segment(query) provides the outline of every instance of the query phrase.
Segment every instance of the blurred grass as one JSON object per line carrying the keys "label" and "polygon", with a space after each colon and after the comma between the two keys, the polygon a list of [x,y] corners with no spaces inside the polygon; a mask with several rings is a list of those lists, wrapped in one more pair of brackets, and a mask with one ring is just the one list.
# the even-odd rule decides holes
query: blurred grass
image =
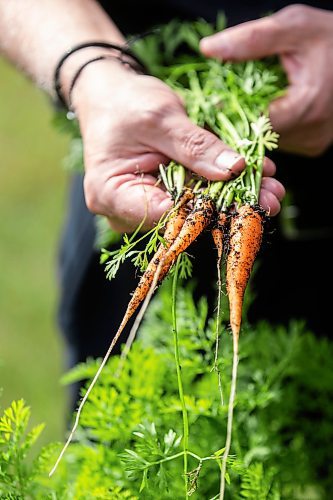
{"label": "blurred grass", "polygon": [[65,419],[65,390],[58,383],[65,364],[65,349],[55,321],[57,295],[56,270],[56,254],[62,219],[65,208],[66,178],[61,162],[67,148],[67,138],[60,136],[52,127],[52,109],[46,96],[4,61],[0,61],[0,215],[0,385],[3,389],[0,405],[2,409],[14,399],[23,397],[32,408],[33,422],[46,422],[43,442],[63,438]]}

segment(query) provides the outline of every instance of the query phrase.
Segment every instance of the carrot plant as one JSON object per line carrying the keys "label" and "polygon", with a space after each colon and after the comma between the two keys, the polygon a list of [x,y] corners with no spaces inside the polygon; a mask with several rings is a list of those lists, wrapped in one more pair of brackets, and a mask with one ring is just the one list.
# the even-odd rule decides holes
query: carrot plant
{"label": "carrot plant", "polygon": [[[160,50],[169,60],[163,62],[149,59],[149,40],[140,41],[137,50],[155,75],[162,78],[184,98],[189,117],[198,125],[208,128],[246,159],[246,168],[237,178],[224,182],[210,182],[204,179],[196,180],[192,174],[192,186],[196,186],[193,205],[177,236],[166,252],[160,264],[162,272],[159,276],[163,279],[177,259],[206,228],[210,226],[218,250],[219,298],[221,293],[220,267],[223,252],[227,253],[226,264],[226,289],[229,300],[231,330],[233,335],[234,357],[229,405],[227,438],[222,462],[220,498],[224,497],[226,463],[230,449],[238,360],[238,345],[244,295],[255,259],[260,249],[266,215],[259,205],[259,197],[265,152],[277,148],[278,135],[273,131],[268,116],[268,106],[271,100],[281,95],[284,89],[285,82],[283,73],[276,61],[252,61],[241,64],[222,64],[214,60],[207,60],[197,54],[178,58],[177,51],[184,43],[193,50],[198,48],[200,36],[207,33],[209,26],[203,23],[178,25],[174,23],[160,30]],[[220,303],[218,299],[218,311],[217,326],[219,323]],[[169,170],[176,168],[173,163]],[[112,258],[107,265],[112,265]]]}
{"label": "carrot plant", "polygon": [[[47,475],[62,444],[54,443],[40,450],[36,441],[43,427],[29,424],[30,409],[21,401],[13,404],[0,415],[0,497],[6,499],[22,498],[38,500],[49,498],[84,500],[88,498],[102,498],[106,500],[184,499],[184,430],[177,372],[175,368],[175,343],[173,334],[172,283],[166,282],[153,300],[143,321],[137,342],[133,346],[119,375],[115,377],[120,361],[120,355],[111,358],[83,410],[78,431],[55,475],[50,480]],[[331,364],[333,345],[330,339],[319,339],[305,330],[301,322],[291,322],[289,327],[273,327],[263,322],[249,328],[244,324],[245,334],[240,337],[241,362],[239,366],[237,405],[234,420],[234,452],[228,459],[226,499],[246,498],[250,500],[286,498],[330,498],[333,485],[332,463],[333,415],[332,397],[333,383]],[[221,405],[219,390],[211,369],[214,360],[215,318],[208,315],[207,298],[193,299],[194,284],[182,284],[175,288],[177,295],[176,308],[178,353],[188,424],[187,464],[187,495],[196,500],[218,498],[219,484],[220,440],[226,429],[226,407]],[[83,395],[99,365],[98,359],[77,366],[63,378],[63,383],[84,382]],[[223,346],[223,358],[218,360],[225,391],[230,389],[229,371],[233,356],[231,343],[225,342]]]}
{"label": "carrot plant", "polygon": [[[174,304],[177,298],[175,289],[178,275],[182,277],[191,274],[191,266],[186,251],[195,240],[206,230],[211,230],[218,253],[218,310],[214,367],[217,367],[220,316],[221,276],[221,265],[226,263],[226,292],[229,298],[230,320],[234,349],[231,386],[229,399],[226,444],[218,459],[221,463],[221,478],[219,498],[224,499],[226,470],[230,450],[238,359],[238,346],[244,295],[255,259],[260,249],[265,222],[267,215],[259,205],[259,197],[265,153],[277,148],[278,135],[272,130],[268,115],[268,106],[271,100],[281,95],[285,87],[284,73],[274,59],[234,64],[228,63],[224,64],[200,55],[198,49],[200,38],[215,31],[207,22],[181,23],[173,22],[134,44],[134,48],[152,74],[162,79],[172,88],[182,96],[190,119],[200,126],[208,128],[232,148],[245,158],[246,167],[237,178],[226,181],[213,182],[190,173],[174,162],[160,166],[160,179],[174,200],[174,205],[149,232],[142,234],[143,221],[132,235],[124,235],[122,244],[115,250],[103,249],[101,260],[105,265],[107,277],[112,279],[124,261],[129,258],[142,272],[142,277],[129,303],[124,317],[99,368],[79,406],[74,426],[55,467],[69,444],[77,427],[82,409],[125,326],[144,300],[140,320],[156,288],[170,272],[174,271]],[[183,445],[185,489],[185,497],[189,496],[188,479],[188,428],[186,404],[183,392],[177,344],[176,316],[174,316],[175,347],[179,394],[183,417]],[[140,322],[136,322],[125,351],[127,355]],[[144,250],[138,250],[138,244],[146,241]],[[221,379],[219,374],[220,397],[223,401]]]}

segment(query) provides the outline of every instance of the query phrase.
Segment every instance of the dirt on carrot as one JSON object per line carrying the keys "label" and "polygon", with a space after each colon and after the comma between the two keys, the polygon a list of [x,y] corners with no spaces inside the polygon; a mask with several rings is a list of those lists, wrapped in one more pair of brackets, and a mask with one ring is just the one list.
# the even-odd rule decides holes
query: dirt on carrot
{"label": "dirt on carrot", "polygon": [[224,249],[226,242],[228,217],[225,212],[219,212],[217,218],[216,222],[214,226],[211,231],[214,243],[217,250],[218,258],[218,266],[220,265]]}
{"label": "dirt on carrot", "polygon": [[227,260],[226,281],[227,292],[229,300],[230,316],[230,324],[233,334],[238,336],[239,334],[242,316],[242,310],[244,294],[254,262],[260,248],[262,239],[264,223],[263,213],[259,207],[255,207],[248,205],[244,205],[239,208],[237,213],[231,219],[230,225],[229,244]]}
{"label": "dirt on carrot", "polygon": [[214,205],[212,200],[207,197],[202,197],[197,200],[192,211],[188,215],[177,237],[167,252],[163,260],[163,272],[167,273],[179,255],[185,251],[196,239],[212,221],[214,210]]}

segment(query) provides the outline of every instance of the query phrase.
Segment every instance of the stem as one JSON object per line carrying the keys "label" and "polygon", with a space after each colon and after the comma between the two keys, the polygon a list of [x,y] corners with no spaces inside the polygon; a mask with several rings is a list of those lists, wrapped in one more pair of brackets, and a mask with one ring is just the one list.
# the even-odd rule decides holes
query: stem
{"label": "stem", "polygon": [[232,376],[230,392],[228,409],[227,434],[226,440],[225,449],[222,459],[221,470],[220,493],[219,500],[223,500],[225,491],[225,479],[226,467],[228,456],[230,451],[232,434],[233,414],[236,390],[237,372],[238,363],[239,359],[238,354],[238,334],[233,333],[233,355]]}
{"label": "stem", "polygon": [[210,184],[208,192],[210,198],[214,201],[219,198],[220,195],[224,185],[225,185],[225,182],[223,181],[215,181]]}
{"label": "stem", "polygon": [[159,165],[159,170],[161,177],[163,183],[168,192],[171,193],[171,187],[169,186],[169,182],[166,174],[166,170],[164,165],[162,164]]}
{"label": "stem", "polygon": [[218,387],[222,406],[224,405],[224,401],[222,384],[221,373],[218,364],[219,337],[220,324],[221,312],[221,297],[222,289],[221,266],[221,255],[218,255],[217,263],[218,285],[218,296],[217,305],[216,328],[215,352],[213,369],[216,371],[218,379]]}
{"label": "stem", "polygon": [[184,188],[185,180],[185,168],[181,165],[177,165],[177,169],[175,166],[174,169],[173,175],[174,181],[174,185],[176,192],[176,199],[175,201],[177,202],[183,192]]}
{"label": "stem", "polygon": [[231,96],[233,105],[234,105],[236,110],[237,110],[240,117],[243,125],[244,127],[243,136],[245,137],[249,137],[250,133],[250,127],[248,119],[244,110],[240,104],[236,96],[232,94]]}
{"label": "stem", "polygon": [[203,457],[203,458],[192,452],[188,450],[187,452],[183,451],[177,453],[168,457],[152,462],[147,462],[147,464],[143,466],[140,470],[144,470],[157,465],[174,460],[186,454],[192,457],[201,463],[211,460],[218,461],[220,460],[220,457],[216,456],[211,456]]}
{"label": "stem", "polygon": [[193,62],[189,63],[184,63],[179,65],[168,68],[168,71],[172,70],[170,76],[166,79],[166,83],[172,84],[177,81],[178,78],[187,73],[190,71],[199,71],[206,70],[207,68],[207,64],[208,63],[204,62],[195,63],[197,62]]}
{"label": "stem", "polygon": [[[22,498],[26,497],[25,496],[25,484],[23,480],[22,468],[22,464],[21,462],[19,449],[17,448],[15,455],[16,469],[17,473],[18,485]],[[17,445],[18,446],[19,446],[18,442]]]}
{"label": "stem", "polygon": [[177,259],[173,278],[172,291],[172,321],[173,325],[174,347],[178,387],[180,401],[182,410],[183,426],[183,439],[184,461],[184,470],[185,492],[185,498],[188,498],[187,478],[188,470],[188,449],[189,431],[188,416],[185,402],[182,379],[181,376],[181,370],[179,348],[179,344],[177,326],[177,316],[176,305],[177,287],[179,271],[179,259]]}
{"label": "stem", "polygon": [[263,168],[264,156],[265,149],[263,143],[262,137],[261,136],[258,142],[258,157],[259,155],[257,166],[258,164],[258,167],[255,173],[255,186],[257,198],[258,200],[261,185]]}
{"label": "stem", "polygon": [[219,120],[222,130],[224,129],[229,135],[231,140],[229,145],[234,149],[237,149],[237,147],[241,139],[240,135],[239,135],[237,130],[231,121],[223,112],[219,112],[217,115],[217,119]]}

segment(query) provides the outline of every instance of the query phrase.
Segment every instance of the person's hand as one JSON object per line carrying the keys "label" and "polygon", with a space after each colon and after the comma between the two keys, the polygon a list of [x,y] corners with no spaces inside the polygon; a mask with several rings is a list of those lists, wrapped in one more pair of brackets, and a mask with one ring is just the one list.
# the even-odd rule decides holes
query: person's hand
{"label": "person's hand", "polygon": [[333,142],[333,13],[328,11],[301,5],[293,5],[283,9],[272,15],[262,19],[244,23],[202,40],[200,49],[207,56],[230,61],[241,61],[260,58],[271,55],[278,55],[287,74],[289,83],[287,94],[273,102],[270,107],[270,116],[274,129],[280,133],[280,148],[290,152],[312,156],[321,155]]}
{"label": "person's hand", "polygon": [[[169,195],[155,183],[159,163],[168,163],[170,158],[179,162],[194,172],[211,180],[226,180],[240,173],[245,166],[244,159],[229,148],[213,134],[193,124],[187,116],[180,98],[165,84],[154,77],[137,74],[119,65],[117,61],[101,61],[86,68],[77,83],[72,96],[83,139],[85,166],[86,171],[84,183],[86,202],[90,211],[108,216],[112,228],[119,231],[131,231],[145,218],[145,228],[151,227],[172,204]],[[262,205],[274,216],[280,209],[279,201],[283,196],[284,190],[280,183],[273,178],[263,179],[263,187],[261,198]],[[275,166],[270,160],[266,160],[265,175],[272,176],[275,171]]]}

